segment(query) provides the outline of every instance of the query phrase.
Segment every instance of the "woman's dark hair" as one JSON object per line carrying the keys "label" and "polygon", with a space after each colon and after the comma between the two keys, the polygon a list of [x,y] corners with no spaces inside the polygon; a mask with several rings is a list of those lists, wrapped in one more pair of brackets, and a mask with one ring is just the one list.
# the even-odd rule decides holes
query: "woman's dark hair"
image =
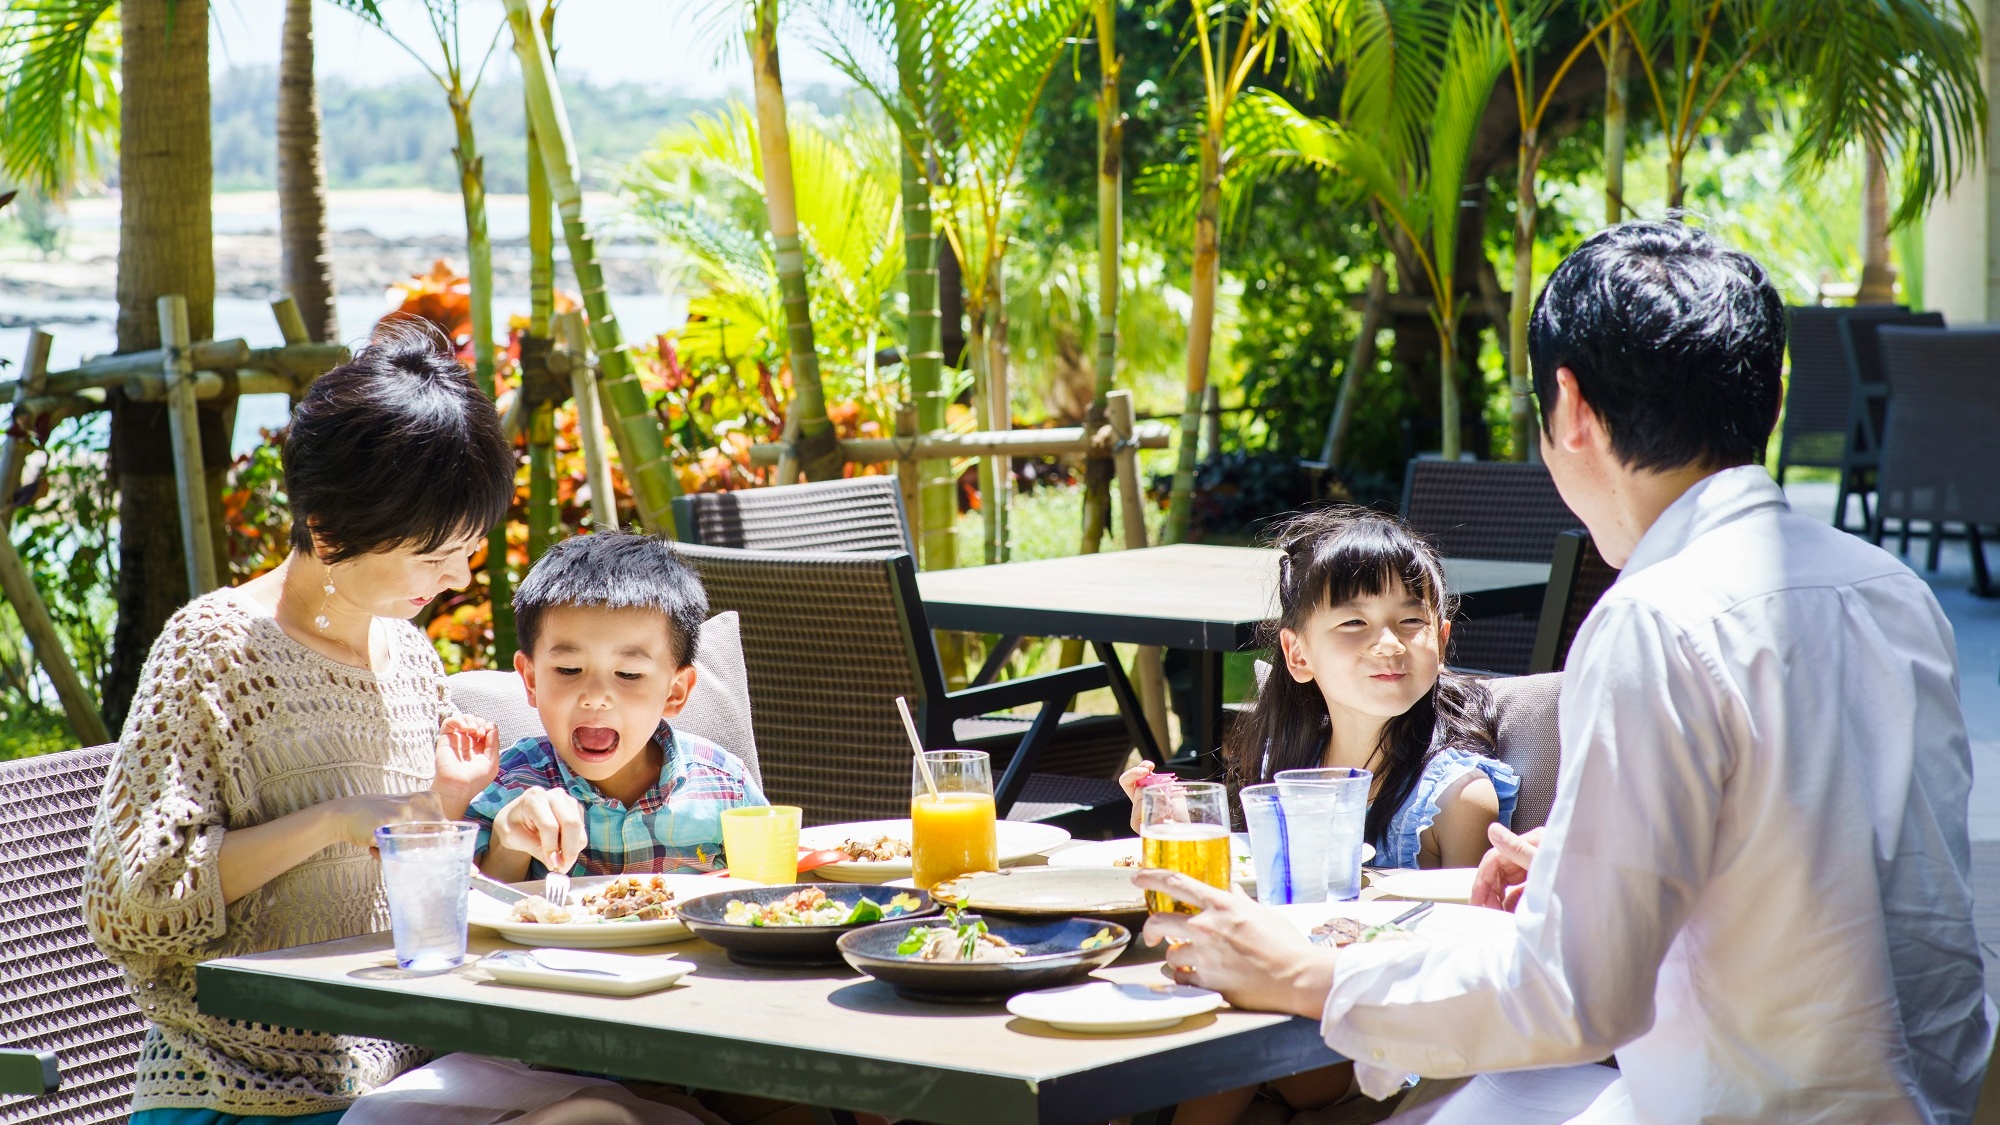
{"label": "woman's dark hair", "polygon": [[514,494],[515,458],[492,403],[449,351],[418,330],[391,326],[347,362],[317,379],[295,409],[283,451],[285,485],[292,516],[293,548],[313,551],[332,564],[398,546],[429,553],[465,536],[484,534],[504,516]]}
{"label": "woman's dark hair", "polygon": [[1660,471],[1692,466],[1722,468],[1761,462],[1783,398],[1781,373],[1788,329],[1782,297],[1757,261],[1697,228],[1678,221],[1635,221],[1613,226],[1587,239],[1553,271],[1536,303],[1529,326],[1528,351],[1545,430],[1555,405],[1557,368],[1570,368],[1582,399],[1604,422],[1613,451],[1631,469]]}
{"label": "woman's dark hair", "polygon": [[[1280,630],[1303,632],[1316,611],[1358,598],[1393,592],[1399,585],[1424,604],[1440,626],[1454,610],[1436,551],[1399,519],[1362,507],[1343,504],[1292,517],[1274,530],[1273,545],[1283,552],[1279,561],[1279,616],[1265,626],[1263,642],[1278,655],[1261,688],[1253,712],[1236,724],[1224,752],[1234,784],[1269,781],[1281,770],[1321,767],[1331,734],[1330,717],[1318,684],[1297,682],[1284,667],[1278,637]],[[1384,724],[1379,747],[1380,783],[1366,817],[1365,837],[1380,848],[1392,819],[1412,791],[1430,757],[1438,726],[1444,729],[1439,743],[1490,755],[1495,753],[1491,696],[1478,680],[1442,668],[1436,685],[1407,711]]]}

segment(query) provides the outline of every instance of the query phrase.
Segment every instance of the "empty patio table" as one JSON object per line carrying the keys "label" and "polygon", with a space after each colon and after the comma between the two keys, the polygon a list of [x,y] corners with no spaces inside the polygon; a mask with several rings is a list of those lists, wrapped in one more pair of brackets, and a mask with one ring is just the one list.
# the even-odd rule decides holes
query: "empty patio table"
{"label": "empty patio table", "polygon": [[[1120,667],[1109,645],[1123,643],[1184,649],[1193,652],[1197,716],[1182,718],[1192,726],[1183,739],[1184,757],[1214,749],[1222,705],[1221,654],[1254,647],[1258,628],[1276,614],[1277,549],[1184,544],[920,573],[917,583],[933,628],[1017,636],[1078,637],[1089,641],[1117,680]],[[1446,585],[1460,598],[1460,619],[1539,611],[1550,573],[1548,563],[1445,558]],[[1114,682],[1122,705],[1131,698],[1129,687]]]}
{"label": "empty patio table", "polygon": [[[1086,1125],[1339,1062],[1311,1019],[1224,1010],[1155,1033],[1078,1036],[1010,1016],[1000,1004],[928,1004],[902,1000],[890,987],[846,969],[766,969],[734,965],[718,948],[698,940],[631,952],[674,954],[698,967],[676,987],[636,997],[612,998],[503,986],[470,967],[419,978],[396,969],[388,933],[201,963],[197,970],[199,1005],[206,1015],[405,1042],[441,1052],[468,1051],[593,1073],[777,1098],[948,1125]],[[1098,976],[1126,983],[1164,984],[1155,955],[1137,950]],[[510,947],[475,929],[473,954]]]}

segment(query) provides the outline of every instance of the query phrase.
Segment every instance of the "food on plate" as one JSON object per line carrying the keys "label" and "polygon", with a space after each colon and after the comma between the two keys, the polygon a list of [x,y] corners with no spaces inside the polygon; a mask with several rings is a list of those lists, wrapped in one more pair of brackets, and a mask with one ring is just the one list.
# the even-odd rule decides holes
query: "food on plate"
{"label": "food on plate", "polygon": [[[1247,851],[1237,848],[1232,856],[1233,868],[1233,878],[1239,881],[1249,881],[1255,879],[1255,870],[1252,856]],[[1142,866],[1142,857],[1137,854],[1129,854],[1113,859],[1112,867],[1137,869]]]}
{"label": "food on plate", "polygon": [[765,927],[788,926],[843,926],[884,920],[917,910],[921,907],[921,900],[909,894],[898,894],[883,905],[863,896],[850,907],[831,898],[819,887],[807,887],[786,895],[780,902],[761,903],[731,898],[724,906],[724,923],[731,925]]}
{"label": "food on plate", "polygon": [[1348,917],[1334,917],[1311,930],[1312,939],[1317,943],[1337,948],[1358,943],[1368,943],[1380,940],[1397,940],[1416,936],[1410,931],[1394,924],[1367,925],[1356,919]]}
{"label": "food on plate", "polygon": [[1113,862],[1112,866],[1122,868],[1137,868],[1141,866],[1141,857],[1136,854],[1117,857]]}
{"label": "food on plate", "polygon": [[668,889],[663,878],[657,875],[630,875],[617,878],[583,894],[574,906],[558,907],[537,895],[513,905],[513,921],[550,924],[669,920],[675,917],[674,892]]}
{"label": "food on plate", "polygon": [[[982,919],[949,909],[938,924],[913,927],[895,949],[898,955],[929,962],[1008,962],[1028,956],[1026,950],[991,932]],[[1116,941],[1109,927],[1103,927],[1080,944],[1078,949],[1089,950],[1107,947]]]}
{"label": "food on plate", "polygon": [[871,841],[852,839],[845,840],[836,848],[854,862],[888,862],[911,858],[913,851],[911,842],[892,836],[885,835]]}

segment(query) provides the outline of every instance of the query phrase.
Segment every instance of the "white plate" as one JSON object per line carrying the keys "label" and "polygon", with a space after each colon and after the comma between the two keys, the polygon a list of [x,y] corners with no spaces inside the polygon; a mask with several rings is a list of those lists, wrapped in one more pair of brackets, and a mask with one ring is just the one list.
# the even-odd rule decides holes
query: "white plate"
{"label": "white plate", "polygon": [[[1119,860],[1127,859],[1134,861],[1123,866],[1132,866],[1141,858],[1142,841],[1137,837],[1085,843],[1061,850],[1048,858],[1048,865],[1062,867],[1097,867],[1120,866]],[[1256,888],[1255,869],[1247,833],[1232,833],[1232,879],[1248,893],[1254,895]],[[1376,855],[1372,845],[1363,843],[1361,861],[1364,865]]]}
{"label": "white plate", "polygon": [[[1000,866],[1015,864],[1069,841],[1071,835],[1059,826],[1002,820],[996,823],[996,840]],[[804,829],[800,835],[800,846],[816,850],[837,848],[842,842],[851,839],[872,841],[886,835],[909,841],[912,831],[910,819],[901,819],[826,825]],[[887,862],[846,862],[830,864],[814,869],[812,874],[830,881],[859,884],[883,883],[912,876],[911,861],[906,858]]]}
{"label": "white plate", "polygon": [[[1440,903],[1407,925],[1411,932],[1426,938],[1468,938],[1481,941],[1501,941],[1513,931],[1514,919],[1511,913],[1462,905]],[[1310,934],[1313,929],[1332,918],[1350,917],[1370,926],[1387,923],[1412,908],[1410,901],[1378,899],[1374,900],[1282,905],[1273,907],[1303,933]]]}
{"label": "white plate", "polygon": [[1476,874],[1477,868],[1442,868],[1426,870],[1399,870],[1377,876],[1371,884],[1381,896],[1404,900],[1462,904],[1468,904]]}
{"label": "white plate", "polygon": [[[596,921],[555,924],[513,921],[509,906],[474,889],[468,897],[468,919],[471,924],[497,932],[505,940],[522,945],[585,949],[596,949],[651,945],[686,940],[694,935],[677,919],[645,921]],[[660,877],[681,901],[720,891],[763,886],[750,881],[718,876],[668,874]],[[597,876],[572,879],[571,901],[621,876]],[[542,888],[540,880],[511,884],[526,893],[539,894]]]}
{"label": "white plate", "polygon": [[[695,970],[693,964],[670,959],[672,955],[646,957],[542,947],[531,951],[542,964],[523,964],[488,957],[478,961],[478,967],[504,984],[626,997],[653,991],[675,983]],[[612,976],[561,971],[565,969],[591,969],[616,974]]]}
{"label": "white plate", "polygon": [[1171,1027],[1185,1019],[1213,1011],[1224,1004],[1220,993],[1184,985],[1124,983],[1097,980],[1066,987],[1019,994],[1007,1001],[1009,1013],[1063,1030],[1103,1034],[1131,1033]]}

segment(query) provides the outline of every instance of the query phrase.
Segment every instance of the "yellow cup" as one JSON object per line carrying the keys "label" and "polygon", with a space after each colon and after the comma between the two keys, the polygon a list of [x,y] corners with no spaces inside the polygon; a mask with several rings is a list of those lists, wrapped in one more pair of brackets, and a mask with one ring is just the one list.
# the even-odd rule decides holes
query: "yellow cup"
{"label": "yellow cup", "polygon": [[793,806],[758,806],[727,809],[722,812],[721,821],[725,859],[731,876],[771,885],[796,883],[802,810]]}

